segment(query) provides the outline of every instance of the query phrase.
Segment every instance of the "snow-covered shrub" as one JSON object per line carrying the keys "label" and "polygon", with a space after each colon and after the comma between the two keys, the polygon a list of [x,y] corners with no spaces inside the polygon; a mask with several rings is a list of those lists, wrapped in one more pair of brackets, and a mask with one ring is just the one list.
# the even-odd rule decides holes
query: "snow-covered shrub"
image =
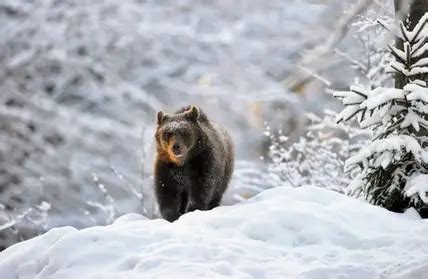
{"label": "snow-covered shrub", "polygon": [[362,129],[370,128],[374,133],[370,144],[360,150],[358,154],[348,159],[345,167],[349,171],[359,167],[360,171],[357,177],[349,186],[349,193],[358,196],[363,195],[373,204],[382,206],[393,211],[402,212],[407,208],[413,206],[421,212],[427,207],[428,174],[428,139],[427,135],[428,121],[428,89],[426,81],[421,79],[428,73],[428,13],[426,13],[412,31],[401,22],[397,36],[403,43],[403,50],[390,45],[390,52],[393,57],[387,71],[405,78],[405,84],[403,88],[379,87],[372,89],[359,85],[350,86],[350,91],[338,91],[334,93],[335,97],[340,98],[346,107],[337,117],[338,122],[347,121],[356,117]]}
{"label": "snow-covered shrub", "polygon": [[[13,211],[7,209],[8,205],[0,204],[0,234],[4,243],[0,243],[0,251],[6,248],[5,243],[10,242],[24,240],[42,233],[46,232],[48,228],[48,224],[47,220],[49,212],[51,209],[51,204],[45,201],[40,201],[40,203],[32,207],[25,209],[17,209]],[[30,227],[22,227],[23,221],[33,225]]]}
{"label": "snow-covered shrub", "polygon": [[368,133],[354,126],[338,125],[335,122],[335,113],[331,111],[325,111],[324,117],[320,118],[312,114],[308,114],[308,119],[311,123],[308,127],[305,135],[296,142],[287,147],[288,138],[284,135],[282,129],[274,133],[269,126],[266,129],[265,135],[269,137],[271,144],[269,148],[269,171],[273,177],[277,177],[295,187],[306,185],[311,185],[326,188],[343,193],[345,188],[350,182],[352,178],[352,174],[345,174],[343,170],[345,159],[354,153],[364,144],[364,139],[368,138]]}

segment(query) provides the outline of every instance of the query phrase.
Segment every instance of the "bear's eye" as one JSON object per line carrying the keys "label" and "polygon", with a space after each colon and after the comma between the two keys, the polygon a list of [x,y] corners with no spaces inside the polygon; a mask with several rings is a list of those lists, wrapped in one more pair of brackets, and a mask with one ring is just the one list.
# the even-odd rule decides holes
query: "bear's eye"
{"label": "bear's eye", "polygon": [[172,133],[170,132],[164,132],[163,134],[163,138],[164,140],[168,140],[170,137],[171,139]]}

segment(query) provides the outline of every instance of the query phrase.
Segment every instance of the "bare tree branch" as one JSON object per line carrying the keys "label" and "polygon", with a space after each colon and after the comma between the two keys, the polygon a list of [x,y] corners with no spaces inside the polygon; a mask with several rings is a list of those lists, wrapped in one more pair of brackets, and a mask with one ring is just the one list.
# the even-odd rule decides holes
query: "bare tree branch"
{"label": "bare tree branch", "polygon": [[[309,55],[304,56],[300,64],[305,68],[309,67],[319,74],[324,70],[328,69],[328,62],[330,55],[335,47],[345,36],[349,28],[350,24],[355,18],[357,16],[363,12],[371,5],[372,1],[368,0],[359,0],[348,13],[344,14],[335,26],[335,31],[327,38],[325,42],[318,46],[308,52]],[[308,72],[300,70],[293,73],[287,78],[284,80],[284,84],[287,89],[293,91],[313,78]]]}

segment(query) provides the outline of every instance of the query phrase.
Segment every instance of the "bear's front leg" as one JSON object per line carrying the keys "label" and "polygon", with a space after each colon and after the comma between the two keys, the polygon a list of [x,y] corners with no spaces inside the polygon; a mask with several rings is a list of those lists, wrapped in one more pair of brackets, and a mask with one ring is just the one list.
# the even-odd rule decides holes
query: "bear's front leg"
{"label": "bear's front leg", "polygon": [[179,193],[176,189],[166,186],[167,185],[162,186],[162,182],[161,185],[157,186],[156,194],[160,213],[165,220],[172,222],[178,219],[182,213],[180,211],[181,205],[181,201]]}
{"label": "bear's front leg", "polygon": [[191,190],[189,198],[189,203],[187,209],[187,213],[195,210],[210,210],[210,202],[213,195],[213,192],[215,188],[215,179],[206,178],[204,179],[199,179],[197,183],[193,184]]}
{"label": "bear's front leg", "polygon": [[155,172],[155,193],[159,207],[160,212],[163,218],[168,221],[172,222],[178,219],[183,212],[183,206],[187,206],[182,204],[183,202],[182,195],[183,190],[179,183],[167,169],[163,169],[162,167],[158,167]]}

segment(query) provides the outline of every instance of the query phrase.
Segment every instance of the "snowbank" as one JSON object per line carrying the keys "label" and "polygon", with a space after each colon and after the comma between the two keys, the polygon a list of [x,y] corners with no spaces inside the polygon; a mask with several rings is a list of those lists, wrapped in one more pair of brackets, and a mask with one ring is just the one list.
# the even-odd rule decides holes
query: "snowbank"
{"label": "snowbank", "polygon": [[117,219],[113,225],[79,230],[70,227],[56,228],[41,236],[15,245],[0,254],[0,274],[3,279],[18,278],[239,278],[423,278],[428,270],[428,222],[411,215],[395,214],[354,199],[321,188],[305,187],[295,189],[286,187],[268,190],[246,202],[232,206],[223,206],[208,212],[196,212],[184,215],[174,223],[158,220],[149,220],[139,215],[129,214]]}

